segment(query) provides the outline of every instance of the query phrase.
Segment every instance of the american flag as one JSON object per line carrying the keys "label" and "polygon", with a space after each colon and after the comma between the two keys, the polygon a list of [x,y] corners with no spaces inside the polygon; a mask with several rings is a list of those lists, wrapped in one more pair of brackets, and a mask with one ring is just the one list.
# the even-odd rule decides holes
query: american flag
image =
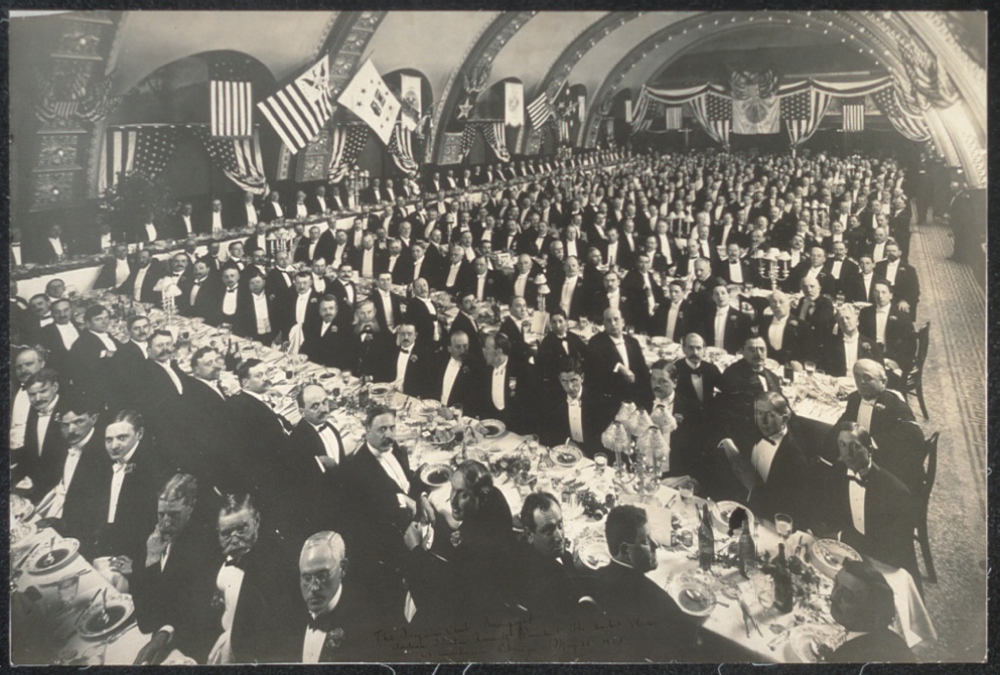
{"label": "american flag", "polygon": [[317,136],[332,114],[333,108],[330,96],[328,56],[323,56],[318,62],[298,78],[261,103],[256,106],[268,120],[286,146],[294,152],[298,152]]}
{"label": "american flag", "polygon": [[859,99],[849,99],[844,101],[842,107],[842,130],[845,132],[862,132],[865,128],[865,111],[864,98]]}
{"label": "american flag", "polygon": [[732,99],[726,96],[721,96],[711,92],[707,92],[691,100],[692,111],[698,121],[710,136],[716,141],[728,147],[733,115]]}
{"label": "american flag", "polygon": [[265,194],[267,190],[267,182],[264,174],[258,129],[253,129],[252,136],[244,138],[232,138],[226,139],[213,137],[205,127],[191,126],[194,135],[202,141],[214,164],[222,170],[225,175],[244,191],[256,194]]}
{"label": "american flag", "polygon": [[461,144],[461,153],[464,158],[469,153],[477,135],[478,129],[478,125],[468,121],[463,128]]}
{"label": "american flag", "polygon": [[413,175],[419,168],[413,156],[412,145],[411,140],[412,136],[411,131],[407,126],[400,121],[396,123],[388,148],[396,165],[405,173]]}
{"label": "american flag", "polygon": [[506,146],[506,139],[505,126],[503,121],[484,124],[484,137],[487,143],[501,162],[509,162],[511,158],[508,150]]}
{"label": "american flag", "polygon": [[808,139],[815,131],[826,112],[830,99],[829,95],[811,86],[808,90],[782,97],[780,103],[780,113],[786,124],[786,128],[792,145],[798,145]]}
{"label": "american flag", "polygon": [[159,174],[172,156],[177,145],[180,134],[179,127],[174,125],[155,125],[145,126],[138,125],[122,127],[109,128],[106,134],[104,154],[99,171],[99,190],[116,185],[122,173],[137,172],[143,173],[152,178]]}
{"label": "american flag", "polygon": [[345,125],[338,125],[334,127],[331,134],[332,148],[331,160],[328,172],[328,179],[330,183],[340,183],[354,164],[368,138],[368,127],[362,123]]}
{"label": "american flag", "polygon": [[682,106],[667,106],[664,113],[665,129],[670,130],[677,130],[682,128]]}
{"label": "american flag", "polygon": [[634,106],[631,118],[632,129],[633,133],[637,131],[642,131],[648,129],[649,125],[646,121],[647,114],[650,104],[650,99],[644,88],[640,94],[638,102]]}
{"label": "american flag", "polygon": [[533,128],[537,130],[541,129],[543,124],[552,116],[553,111],[548,99],[547,92],[543,91],[538,97],[527,106],[527,112]]}
{"label": "american flag", "polygon": [[871,94],[873,101],[883,114],[888,118],[895,129],[908,139],[919,142],[929,141],[931,137],[927,126],[923,118],[912,115],[903,111],[897,99],[898,94],[895,86],[887,86]]}
{"label": "american flag", "polygon": [[52,101],[46,98],[40,105],[36,105],[35,112],[37,118],[43,122],[49,122],[55,119],[68,119],[77,115],[79,104],[77,101]]}
{"label": "american flag", "polygon": [[212,62],[209,67],[210,119],[211,135],[219,137],[250,136],[252,132],[252,112],[253,106],[252,85],[249,79],[249,60],[244,57],[238,59],[221,57]]}

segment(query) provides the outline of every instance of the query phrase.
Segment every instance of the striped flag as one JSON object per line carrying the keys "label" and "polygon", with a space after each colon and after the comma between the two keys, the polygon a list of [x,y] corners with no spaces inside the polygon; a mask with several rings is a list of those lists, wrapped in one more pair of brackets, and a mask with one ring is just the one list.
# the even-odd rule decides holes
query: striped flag
{"label": "striped flag", "polygon": [[43,122],[50,122],[56,119],[68,119],[77,115],[79,104],[77,101],[53,101],[45,99],[42,104],[36,106],[35,111],[36,117]]}
{"label": "striped flag", "polygon": [[692,111],[699,123],[714,140],[728,147],[732,123],[733,107],[731,98],[708,92],[691,100]]}
{"label": "striped flag", "polygon": [[639,99],[631,109],[631,122],[633,134],[634,132],[647,130],[650,124],[645,121],[650,104],[650,99],[644,89],[640,94]]}
{"label": "striped flag", "polygon": [[330,98],[328,57],[324,56],[301,76],[256,106],[270,123],[286,146],[294,152],[298,152],[317,136],[334,111]]}
{"label": "striped flag", "polygon": [[780,113],[786,124],[786,129],[792,145],[799,145],[813,135],[826,112],[830,101],[830,95],[811,86],[808,90],[782,97],[780,101],[781,108]]}
{"label": "striped flag", "polygon": [[919,142],[927,141],[931,139],[928,127],[924,119],[905,112],[897,100],[897,91],[895,86],[888,86],[871,94],[873,101],[883,114],[888,118],[895,129],[905,137],[911,140]]}
{"label": "striped flag", "polygon": [[335,184],[343,180],[354,164],[368,137],[368,128],[363,124],[351,124],[347,125],[338,125],[333,128],[331,135],[332,146],[331,161],[328,170],[328,181]]}
{"label": "striped flag", "polygon": [[846,100],[842,106],[842,130],[845,132],[862,132],[865,128],[865,108],[863,99],[851,99],[849,104]]}
{"label": "striped flag", "polygon": [[410,130],[402,122],[397,122],[389,143],[388,148],[396,166],[405,173],[413,175],[419,168],[413,156],[412,145],[411,141],[412,135]]}
{"label": "striped flag", "polygon": [[533,128],[537,130],[542,128],[542,125],[552,116],[553,112],[547,96],[547,92],[543,91],[538,97],[527,106],[527,112]]}
{"label": "striped flag", "polygon": [[505,126],[503,121],[499,121],[484,125],[484,138],[499,160],[503,162],[509,162],[511,158],[510,154],[506,146],[506,139]]}
{"label": "striped flag", "polygon": [[106,188],[115,186],[122,174],[132,172],[142,172],[152,178],[161,172],[171,157],[178,141],[179,135],[179,127],[172,125],[110,127],[106,134],[106,143],[99,172],[99,191],[103,192]]}
{"label": "striped flag", "polygon": [[252,132],[252,111],[253,107],[252,86],[248,78],[248,68],[246,60],[238,61],[227,58],[221,58],[211,63],[209,72],[210,116],[211,135],[218,137],[250,136]]}
{"label": "striped flag", "polygon": [[665,124],[665,129],[670,130],[677,130],[682,128],[682,106],[666,106],[664,116]]}
{"label": "striped flag", "polygon": [[203,143],[214,164],[222,170],[225,175],[244,191],[256,194],[265,194],[267,190],[267,182],[264,174],[262,157],[259,140],[259,131],[253,128],[251,137],[237,138],[217,138],[212,136],[208,128],[192,125],[192,131]]}

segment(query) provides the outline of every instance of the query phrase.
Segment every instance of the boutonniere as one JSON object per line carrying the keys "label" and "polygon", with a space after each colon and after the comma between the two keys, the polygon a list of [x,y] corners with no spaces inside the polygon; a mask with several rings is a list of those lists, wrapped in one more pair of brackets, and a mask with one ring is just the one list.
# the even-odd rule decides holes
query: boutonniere
{"label": "boutonniere", "polygon": [[101,350],[100,357],[101,358],[107,358],[109,354],[110,353],[106,350]]}
{"label": "boutonniere", "polygon": [[453,547],[458,547],[462,542],[462,538],[460,530],[456,530],[451,533],[450,537],[450,541]]}
{"label": "boutonniere", "polygon": [[468,375],[470,371],[468,366],[463,366],[461,369],[461,373],[465,375]]}
{"label": "boutonniere", "polygon": [[730,320],[731,322],[736,320],[736,316],[734,315],[730,315],[728,318],[729,322]]}
{"label": "boutonniere", "polygon": [[887,318],[891,321],[896,321],[897,319],[898,318],[894,315],[891,315]]}
{"label": "boutonniere", "polygon": [[418,359],[417,355],[415,354],[411,354],[409,358],[409,362],[412,363],[416,363]]}
{"label": "boutonniere", "polygon": [[860,347],[864,350],[870,351],[871,347],[870,343],[866,342],[862,342]]}
{"label": "boutonniere", "polygon": [[883,410],[886,408],[885,404],[881,403],[876,403],[874,407],[876,411],[877,410]]}
{"label": "boutonniere", "polygon": [[318,301],[317,298],[313,297],[314,298],[310,298],[309,303],[310,304],[317,304]]}
{"label": "boutonniere", "polygon": [[339,649],[344,639],[344,630],[339,627],[327,632],[325,643],[330,649]]}
{"label": "boutonniere", "polygon": [[136,466],[134,462],[127,462],[121,466],[123,466],[122,472],[127,475],[133,472]]}
{"label": "boutonniere", "polygon": [[336,325],[331,325],[330,330],[330,332],[336,333],[337,332],[339,327]]}

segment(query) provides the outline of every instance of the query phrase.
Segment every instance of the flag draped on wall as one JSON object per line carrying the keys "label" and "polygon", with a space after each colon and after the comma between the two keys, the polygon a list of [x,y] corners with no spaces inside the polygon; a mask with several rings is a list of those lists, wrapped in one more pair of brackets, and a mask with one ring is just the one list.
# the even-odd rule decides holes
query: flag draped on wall
{"label": "flag draped on wall", "polygon": [[396,125],[390,140],[388,149],[397,167],[405,173],[412,175],[416,173],[419,167],[413,156],[411,131],[400,122]]}
{"label": "flag draped on wall", "polygon": [[804,91],[780,98],[781,116],[785,120],[787,132],[792,146],[800,145],[813,135],[826,112],[830,101],[830,96],[819,89],[812,87]]}
{"label": "flag draped on wall", "polygon": [[509,162],[511,157],[506,145],[505,123],[501,121],[484,123],[483,130],[484,137],[488,145],[500,161],[505,162]]}
{"label": "flag draped on wall", "polygon": [[733,116],[732,131],[739,134],[749,135],[778,133],[780,129],[780,111],[777,76],[770,70],[759,72],[733,72],[730,79],[730,87],[732,95]]}
{"label": "flag draped on wall", "polygon": [[229,58],[221,58],[209,63],[210,128],[212,136],[227,137],[251,135],[253,102],[252,85],[249,79],[249,71],[246,59],[236,60]]}
{"label": "flag draped on wall", "polygon": [[260,111],[270,123],[286,146],[293,152],[298,152],[317,136],[332,114],[333,108],[329,93],[329,71],[328,58],[325,56],[302,75],[257,106]]}
{"label": "flag draped on wall", "polygon": [[504,123],[513,127],[521,127],[524,122],[524,95],[523,84],[519,82],[505,82],[504,87]]}
{"label": "flag draped on wall", "polygon": [[682,106],[667,106],[664,113],[665,129],[670,130],[678,130],[682,128]]}
{"label": "flag draped on wall", "polygon": [[527,106],[527,111],[532,127],[537,130],[541,130],[542,126],[553,115],[553,111],[548,99],[547,93],[544,90],[538,97]]}
{"label": "flag draped on wall", "polygon": [[859,99],[849,99],[844,101],[842,105],[842,131],[847,132],[862,132],[865,128],[865,107],[864,98]]}
{"label": "flag draped on wall", "polygon": [[350,82],[338,98],[338,103],[368,125],[387,146],[401,107],[400,103],[390,90],[369,57],[360,67]]}
{"label": "flag draped on wall", "polygon": [[871,94],[873,101],[880,110],[889,120],[895,129],[905,137],[913,141],[922,142],[931,140],[930,132],[924,119],[906,112],[899,104],[896,86],[886,86]]}
{"label": "flag draped on wall", "polygon": [[362,124],[349,124],[347,125],[336,125],[331,132],[331,144],[332,148],[331,159],[328,171],[328,182],[333,183],[339,183],[346,175],[356,161],[367,140],[368,128]]}
{"label": "flag draped on wall", "polygon": [[646,119],[651,101],[643,89],[640,93],[639,98],[633,108],[631,101],[626,101],[627,109],[627,113],[631,113],[630,119],[627,120],[631,123],[633,133],[645,130],[648,126]]}
{"label": "flag draped on wall", "polygon": [[729,138],[732,127],[733,113],[733,99],[710,92],[706,92],[696,97],[690,101],[693,114],[698,122],[713,139],[725,146],[729,146]]}
{"label": "flag draped on wall", "polygon": [[191,126],[194,135],[202,141],[215,166],[222,170],[227,177],[243,190],[255,194],[265,194],[267,190],[267,182],[264,174],[262,154],[260,149],[258,128],[253,129],[251,137],[226,139],[213,137],[205,127]]}
{"label": "flag draped on wall", "polygon": [[463,128],[461,140],[461,156],[463,160],[466,157],[470,151],[477,135],[478,131],[478,125],[472,122],[467,122]]}
{"label": "flag draped on wall", "polygon": [[179,140],[180,130],[178,126],[170,125],[150,125],[109,128],[105,136],[104,158],[99,171],[99,192],[116,185],[122,173],[141,172],[152,178],[159,174],[172,156]]}

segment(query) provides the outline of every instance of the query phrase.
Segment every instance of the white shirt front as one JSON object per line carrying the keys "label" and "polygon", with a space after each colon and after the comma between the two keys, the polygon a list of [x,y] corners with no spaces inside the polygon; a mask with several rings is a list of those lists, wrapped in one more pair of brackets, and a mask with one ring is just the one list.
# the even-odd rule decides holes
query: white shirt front
{"label": "white shirt front", "polygon": [[182,215],[182,220],[184,224],[185,229],[185,233],[189,235],[193,232],[192,224],[190,215]]}
{"label": "white shirt front", "polygon": [[862,398],[860,402],[858,413],[857,424],[870,433],[871,429],[871,424],[875,401],[869,401]]}
{"label": "white shirt front", "polygon": [[195,279],[192,284],[192,286],[189,301],[190,305],[194,306],[201,287],[205,280],[203,279]]}
{"label": "white shirt front", "polygon": [[403,383],[405,379],[406,370],[408,366],[410,357],[412,353],[412,347],[405,350],[400,348],[397,358],[394,383],[396,384],[397,389],[402,390]]}
{"label": "white shirt front", "polygon": [[725,331],[729,307],[724,307],[726,308],[717,309],[714,321],[714,346],[718,348],[724,348]]}
{"label": "white shirt front", "polygon": [[888,305],[882,308],[876,307],[876,341],[883,345],[886,344],[886,327],[889,316],[890,308]]}
{"label": "white shirt front", "polygon": [[[338,463],[343,449],[341,443],[339,442],[336,434],[329,425],[329,422],[320,426],[312,425],[319,436],[323,444],[326,456],[332,459]],[[325,473],[325,467],[320,463],[320,467]]]}
{"label": "white shirt front", "polygon": [[386,473],[397,485],[403,494],[408,494],[410,489],[410,484],[402,467],[391,451],[380,452],[368,445],[369,449],[382,466]]}
{"label": "white shirt front", "polygon": [[18,266],[22,264],[21,259],[21,246],[18,242],[11,245],[12,258],[14,265]]}
{"label": "white shirt front", "polygon": [[570,429],[570,436],[573,441],[581,444],[584,440],[582,422],[581,400],[578,396],[576,399],[567,397],[569,423]]}
{"label": "white shirt front", "polygon": [[885,251],[886,241],[881,243],[875,243],[873,250],[873,258],[874,262],[881,262],[885,257]]}
{"label": "white shirt front", "polygon": [[833,259],[831,267],[831,276],[839,281],[842,270],[843,261],[837,259]]}
{"label": "white shirt front", "polygon": [[574,239],[569,239],[566,241],[565,252],[566,256],[578,257],[577,248],[577,241]]}
{"label": "white shirt front", "polygon": [[314,241],[310,241],[308,248],[308,257],[309,261],[314,261],[316,256],[315,257],[315,252],[319,242],[318,240]]}
{"label": "white shirt front", "polygon": [[141,301],[141,295],[144,279],[151,266],[140,267],[134,281],[133,298],[137,301]]}
{"label": "white shirt front", "polygon": [[254,306],[256,321],[256,328],[258,336],[271,332],[271,325],[268,310],[266,295],[262,292],[258,294],[251,293],[250,296]]}
{"label": "white shirt front", "polygon": [[165,370],[177,390],[178,394],[183,394],[183,386],[178,376],[169,363],[156,362],[159,366]]}
{"label": "white shirt front", "polygon": [[378,292],[381,297],[387,325],[390,329],[395,326],[395,319],[393,311],[393,305],[390,293],[379,289]]}
{"label": "white shirt front", "polygon": [[742,284],[744,281],[741,263],[738,261],[730,261],[729,266],[729,274],[731,283],[735,283]]}
{"label": "white shirt front", "polygon": [[481,275],[477,275],[476,284],[476,300],[481,301],[485,299],[485,293],[486,273]]}
{"label": "white shirt front", "polygon": [[773,350],[780,351],[783,347],[783,342],[784,332],[787,324],[788,314],[780,318],[774,317],[768,331],[768,342]]}
{"label": "white shirt front", "polygon": [[318,196],[316,198],[320,208],[320,212],[323,213],[327,212],[328,209],[324,197]]}
{"label": "white shirt front", "polygon": [[306,317],[307,311],[311,297],[311,293],[307,292],[298,294],[296,300],[296,307],[295,311],[296,323],[300,325],[304,323]]}
{"label": "white shirt front", "polygon": [[[327,637],[327,633],[321,630],[312,628],[307,625],[303,642],[303,646],[302,663],[319,663],[322,650]],[[342,583],[325,609],[324,614],[331,611],[338,605],[343,589]],[[313,615],[314,619],[318,615]]]}
{"label": "white shirt front", "polygon": [[36,427],[37,449],[39,456],[41,455],[54,410],[58,401],[58,395],[50,405],[48,411],[44,412],[38,413]]}
{"label": "white shirt front", "polygon": [[112,524],[115,522],[116,515],[120,494],[126,474],[126,470],[127,464],[135,452],[138,446],[136,445],[133,449],[122,458],[113,464],[113,471],[110,496],[107,517],[107,523]]}
{"label": "white shirt front", "polygon": [[491,396],[494,407],[502,412],[505,408],[505,391],[507,362],[499,366],[493,368],[491,388]]}
{"label": "white shirt front", "polygon": [[885,277],[890,283],[894,285],[896,277],[899,267],[899,259],[888,263],[886,267],[886,272]]}
{"label": "white shirt front", "polygon": [[237,288],[227,289],[224,295],[222,307],[222,313],[226,316],[231,316],[235,315],[237,307]]}
{"label": "white shirt front", "polygon": [[134,340],[130,341],[139,348],[141,354],[144,359],[148,358],[147,347],[146,345],[140,342]]}
{"label": "white shirt front", "polygon": [[577,277],[567,277],[564,282],[561,295],[560,303],[560,307],[568,316],[570,313],[572,296],[576,286]]}
{"label": "white shirt front", "polygon": [[453,386],[459,372],[462,367],[463,363],[452,358],[450,358],[446,367],[443,378],[442,386],[441,403],[448,406],[448,404]]}
{"label": "white shirt front", "polygon": [[843,340],[845,360],[846,373],[852,373],[854,365],[857,360],[858,350],[858,339],[859,333],[856,331],[853,336],[844,335]]}
{"label": "white shirt front", "polygon": [[324,295],[326,291],[326,279],[315,274],[312,275],[313,286],[314,290],[321,295]]}
{"label": "white shirt front", "polygon": [[345,256],[348,244],[345,242],[336,246],[332,263],[335,267],[339,268],[343,261]]}
{"label": "white shirt front", "polygon": [[[212,211],[211,232],[216,233],[223,231],[223,226],[221,216],[221,212]],[[255,220],[252,224],[256,224]],[[254,216],[256,215],[254,211]]]}
{"label": "white shirt front", "polygon": [[[88,444],[93,436],[94,430],[92,429],[85,438],[75,445],[68,448],[62,474],[62,478],[58,488],[61,494],[65,495],[70,486],[80,459],[82,454],[82,448]],[[54,514],[53,517],[59,517]]]}
{"label": "white shirt front", "polygon": [[[854,480],[849,480],[849,501],[853,527],[862,535],[865,535],[865,516],[864,512],[865,502],[866,488]],[[848,470],[848,476],[860,478],[852,471]]]}
{"label": "white shirt front", "polygon": [[[252,203],[245,203],[246,220],[248,225],[256,225],[258,221],[257,214],[256,210]],[[276,207],[276,212],[280,213],[280,206]],[[221,221],[220,224],[221,227]]]}
{"label": "white shirt front", "polygon": [[273,200],[272,205],[276,218],[284,218],[283,210],[279,202]]}
{"label": "white shirt front", "polygon": [[623,337],[616,338],[612,338],[612,341],[622,361],[623,366],[630,369],[630,365],[626,343]]}
{"label": "white shirt front", "polygon": [[241,568],[235,565],[229,565],[223,564],[220,569],[216,581],[217,589],[223,593],[225,608],[220,622],[225,632],[231,631],[245,572]]}
{"label": "white shirt front", "polygon": [[365,277],[372,277],[374,274],[374,259],[375,249],[374,247],[370,249],[362,249],[362,256],[361,275]]}
{"label": "white shirt front", "polygon": [[27,419],[31,408],[27,393],[25,389],[21,386],[18,390],[13,399],[11,409],[10,448],[15,449],[23,447],[25,439],[25,434]]}
{"label": "white shirt front", "polygon": [[58,256],[63,256],[65,252],[60,238],[55,237],[51,237],[49,240],[54,252]]}
{"label": "white shirt front", "polygon": [[786,430],[773,439],[761,439],[754,447],[751,454],[751,463],[764,483],[766,483],[769,475],[769,472],[778,448],[787,430]]}
{"label": "white shirt front", "polygon": [[64,346],[67,350],[71,349],[73,345],[79,337],[79,333],[76,327],[72,323],[62,324],[56,323],[56,328],[59,333]]}
{"label": "white shirt front", "polygon": [[157,239],[157,231],[155,225],[151,223],[145,223],[144,227],[148,241],[152,242]]}
{"label": "white shirt front", "polygon": [[515,278],[514,287],[514,291],[513,295],[516,297],[525,297],[526,290],[526,286],[528,279],[528,274],[520,274]]}
{"label": "white shirt front", "polygon": [[862,274],[862,279],[865,291],[865,300],[871,297],[871,285],[873,281],[875,273],[871,272],[867,274]]}
{"label": "white shirt front", "polygon": [[457,276],[461,268],[461,263],[452,263],[449,272],[446,282],[446,287],[451,287],[455,286],[457,280]]}
{"label": "white shirt front", "polygon": [[106,234],[101,234],[100,245],[101,250],[108,250],[113,246],[113,242],[112,237],[110,233]]}
{"label": "white shirt front", "polygon": [[130,273],[130,269],[127,260],[120,259],[116,259],[115,266],[115,288],[120,287],[127,280]]}

